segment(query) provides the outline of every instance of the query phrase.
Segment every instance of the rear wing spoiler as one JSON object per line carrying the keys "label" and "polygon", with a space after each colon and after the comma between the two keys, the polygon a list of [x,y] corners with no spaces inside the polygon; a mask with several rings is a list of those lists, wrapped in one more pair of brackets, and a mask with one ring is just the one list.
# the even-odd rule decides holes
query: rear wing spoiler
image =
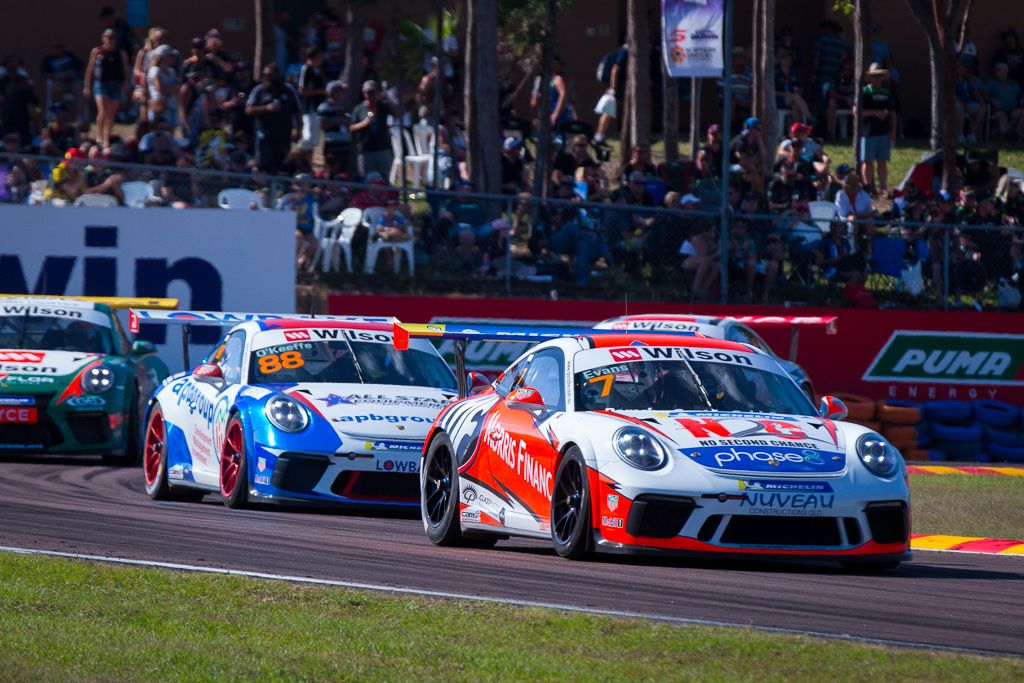
{"label": "rear wing spoiler", "polygon": [[63,299],[104,304],[115,310],[136,309],[155,309],[160,312],[177,309],[180,300],[176,298],[111,297],[97,296],[75,296],[20,294],[0,294],[4,298],[33,299]]}
{"label": "rear wing spoiler", "polygon": [[245,322],[253,321],[257,322],[279,320],[310,320],[340,322],[356,322],[394,324],[397,319],[390,317],[377,317],[276,313],[232,312],[210,311],[170,311],[157,308],[142,308],[130,307],[129,312],[129,331],[133,334],[139,334],[141,324],[153,324],[176,325],[181,327],[183,358],[186,369],[190,367],[189,354],[189,336],[193,326],[216,327],[232,326]]}
{"label": "rear wing spoiler", "polygon": [[[464,397],[468,395],[468,385],[465,366],[465,356],[467,344],[472,341],[525,342],[539,343],[551,339],[570,337],[620,336],[625,333],[620,330],[602,330],[586,327],[557,327],[502,325],[413,324],[396,321],[394,325],[393,342],[396,349],[405,350],[409,348],[410,338],[422,338],[440,340],[454,340],[454,345],[459,396]],[[691,332],[658,332],[656,336],[668,336],[691,337],[696,336]]]}

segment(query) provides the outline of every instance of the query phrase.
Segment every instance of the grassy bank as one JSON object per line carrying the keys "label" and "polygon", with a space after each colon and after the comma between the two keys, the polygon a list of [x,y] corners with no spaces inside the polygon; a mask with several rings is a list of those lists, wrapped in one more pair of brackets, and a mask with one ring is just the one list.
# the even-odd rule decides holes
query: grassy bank
{"label": "grassy bank", "polygon": [[911,475],[910,479],[914,533],[944,534],[1012,539],[1024,539],[1024,509],[1020,504],[1024,491],[1024,477]]}
{"label": "grassy bank", "polygon": [[393,596],[251,579],[110,566],[0,553],[0,680],[252,680],[269,681],[320,680],[857,680],[1024,680],[1024,660],[893,649],[733,629],[688,627],[543,610]]}

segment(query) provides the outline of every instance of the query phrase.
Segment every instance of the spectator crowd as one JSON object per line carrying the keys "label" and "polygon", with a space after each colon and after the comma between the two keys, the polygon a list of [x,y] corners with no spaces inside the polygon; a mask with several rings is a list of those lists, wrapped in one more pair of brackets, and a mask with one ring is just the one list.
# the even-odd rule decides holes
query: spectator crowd
{"label": "spectator crowd", "polygon": [[[789,27],[782,27],[776,42],[776,104],[786,124],[781,141],[751,113],[751,70],[744,47],[733,49],[729,78],[737,127],[726,148],[721,127],[712,123],[692,159],[657,163],[648,144],[635,144],[620,164],[609,160],[622,105],[629,52],[621,43],[601,59],[596,72],[604,91],[592,110],[576,102],[573,85],[557,56],[549,83],[535,82],[529,111],[503,108],[504,136],[493,143],[501,162],[502,208],[475,193],[466,164],[467,136],[456,100],[462,63],[455,34],[444,35],[437,54],[427,45],[419,82],[388,84],[377,77],[380,41],[370,40],[362,53],[357,83],[346,82],[346,27],[329,8],[312,12],[296,32],[283,9],[275,17],[274,59],[254,74],[251,63],[214,28],[186,42],[157,26],[149,29],[142,40],[107,6],[98,15],[96,47],[81,57],[54,43],[40,67],[46,84],[35,84],[17,55],[5,55],[0,70],[0,202],[73,203],[85,194],[105,194],[125,202],[124,182],[154,179],[147,205],[215,207],[220,190],[243,187],[263,194],[260,203],[296,211],[297,261],[312,269],[318,245],[317,225],[349,207],[379,207],[366,239],[398,242],[417,237],[417,258],[476,277],[505,276],[537,280],[566,278],[583,285],[613,269],[641,278],[674,278],[697,299],[717,297],[724,263],[733,293],[749,300],[771,300],[788,284],[834,284],[854,305],[870,305],[880,277],[915,296],[927,291],[978,306],[987,295],[1007,306],[1019,306],[1024,250],[1018,226],[1024,217],[1021,177],[984,151],[969,150],[957,165],[957,192],[938,191],[933,160],[920,163],[908,181],[894,187],[888,168],[893,147],[908,125],[900,115],[900,75],[879,24],[872,26],[871,63],[862,86],[854,81],[852,49],[835,22],[825,22],[811,45],[802,45]],[[962,141],[1015,140],[1024,132],[1024,52],[1016,30],[1007,28],[992,58],[983,60],[966,35],[956,81],[956,112]],[[415,209],[396,190],[409,172],[402,156],[416,153],[401,132],[424,128],[437,153],[429,173],[435,187]],[[837,161],[831,145],[847,133],[853,116],[860,117],[859,167]],[[537,166],[534,129],[547,116],[553,131],[550,160]],[[716,211],[725,201],[730,233],[722,240]],[[730,167],[730,183],[721,188],[723,163]],[[59,158],[50,164],[30,154]]]}

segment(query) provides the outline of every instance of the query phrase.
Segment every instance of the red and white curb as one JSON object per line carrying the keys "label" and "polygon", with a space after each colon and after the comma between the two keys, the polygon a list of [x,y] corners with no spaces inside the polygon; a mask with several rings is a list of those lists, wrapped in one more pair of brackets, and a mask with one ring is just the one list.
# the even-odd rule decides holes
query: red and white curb
{"label": "red and white curb", "polygon": [[908,474],[917,475],[963,475],[986,476],[1009,476],[1024,477],[1024,467],[967,466],[907,465]]}
{"label": "red and white curb", "polygon": [[975,554],[989,554],[1024,557],[1024,540],[1014,540],[935,534],[911,534],[911,549],[918,550],[972,553]]}

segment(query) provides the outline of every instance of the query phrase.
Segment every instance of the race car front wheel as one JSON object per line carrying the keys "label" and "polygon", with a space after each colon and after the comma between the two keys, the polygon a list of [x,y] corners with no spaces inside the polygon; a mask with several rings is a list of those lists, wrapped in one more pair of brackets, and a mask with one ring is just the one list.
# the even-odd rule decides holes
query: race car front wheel
{"label": "race car front wheel", "polygon": [[155,500],[199,501],[203,496],[203,492],[190,490],[175,490],[170,487],[167,475],[167,434],[166,423],[159,405],[156,405],[151,412],[147,423],[143,447],[143,469],[147,494]]}
{"label": "race car front wheel", "polygon": [[421,488],[421,514],[426,532],[430,541],[437,545],[446,546],[459,545],[462,540],[460,524],[456,516],[458,512],[458,474],[453,456],[452,444],[447,435],[442,433],[432,440],[425,459]]}
{"label": "race car front wheel", "polygon": [[586,466],[581,451],[575,446],[571,446],[566,452],[556,472],[551,508],[551,532],[554,548],[560,556],[570,559],[581,559],[589,553],[592,542],[590,505],[590,496]]}
{"label": "race car front wheel", "polygon": [[244,429],[241,420],[235,415],[228,423],[220,463],[220,488],[224,505],[233,508],[242,508],[248,506],[248,484],[247,459],[245,449]]}

